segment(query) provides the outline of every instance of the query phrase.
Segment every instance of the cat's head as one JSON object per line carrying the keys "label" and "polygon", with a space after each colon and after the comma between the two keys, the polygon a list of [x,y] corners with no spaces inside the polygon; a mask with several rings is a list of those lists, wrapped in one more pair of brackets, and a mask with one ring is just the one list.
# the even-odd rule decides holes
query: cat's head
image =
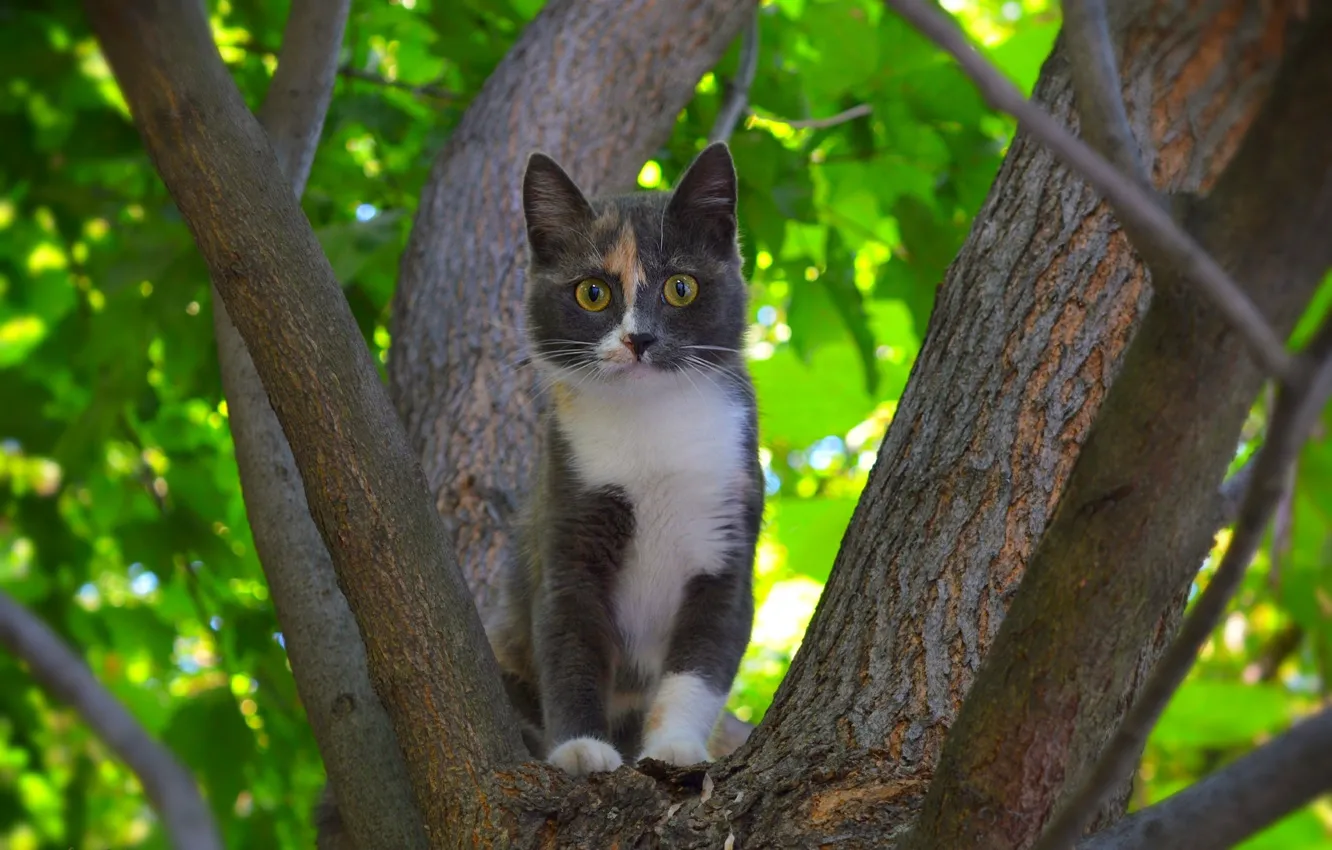
{"label": "cat's head", "polygon": [[524,178],[523,197],[529,248],[526,317],[533,356],[538,363],[574,385],[614,383],[713,369],[738,360],[746,327],[747,295],[737,240],[735,171],[728,148],[719,142],[701,152],[671,192],[647,192],[589,200],[556,162],[541,153],[531,155]]}

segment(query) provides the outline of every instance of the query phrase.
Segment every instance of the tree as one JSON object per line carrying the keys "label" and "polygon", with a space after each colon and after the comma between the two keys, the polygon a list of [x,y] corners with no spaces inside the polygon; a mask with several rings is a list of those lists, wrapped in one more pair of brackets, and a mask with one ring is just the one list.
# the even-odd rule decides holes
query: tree
{"label": "tree", "polygon": [[[934,302],[923,344],[805,640],[763,723],[739,752],[704,772],[651,766],[579,783],[522,759],[475,616],[505,545],[501,522],[526,473],[535,435],[530,375],[503,368],[514,353],[519,228],[513,194],[526,151],[544,146],[594,189],[627,185],[752,11],[752,4],[550,4],[530,23],[455,127],[423,192],[395,299],[389,378],[395,417],[335,275],[286,186],[301,184],[330,84],[341,27],[302,27],[298,1],[263,118],[271,143],[246,109],[195,9],[94,0],[87,11],[161,175],[198,243],[226,309],[216,317],[229,405],[251,520],[302,693],[352,834],[368,847],[388,836],[376,815],[408,831],[382,846],[415,842],[413,799],[433,844],[485,843],[504,831],[515,845],[608,846],[615,839],[683,847],[834,842],[859,845],[1027,847],[1093,770],[1098,753],[1176,631],[1186,591],[1225,512],[1220,486],[1267,371],[1282,379],[1259,459],[1234,489],[1247,493],[1226,559],[1243,570],[1281,493],[1287,457],[1307,430],[1307,400],[1325,390],[1298,368],[1317,365],[1323,343],[1315,336],[1307,361],[1273,351],[1266,323],[1240,323],[1250,299],[1280,337],[1290,333],[1332,260],[1319,228],[1330,210],[1329,58],[1316,49],[1331,24],[1325,9],[1233,4],[1219,20],[1138,0],[1118,7],[1107,29],[1094,4],[1069,6],[1068,31],[1043,70],[1035,97],[1130,175],[1106,185],[1116,211],[1036,139],[1069,146],[1037,121],[1017,137]],[[1127,786],[1114,770],[1095,845],[1135,846],[1134,830],[1155,822],[1155,842],[1225,847],[1329,786],[1326,770],[1302,772],[1289,754],[1329,748],[1326,713],[1181,796],[1120,822]],[[1175,212],[1222,270],[1244,285],[1225,301],[1208,298],[1148,207],[1127,198],[1135,181],[1182,195]],[[346,609],[328,602],[330,569],[348,598],[383,715],[369,694]],[[823,293],[856,337],[865,308],[833,279]],[[948,251],[947,230],[903,200],[899,222],[945,233],[914,244]],[[617,48],[561,61],[573,33],[595,33]],[[1107,33],[1119,43],[1124,87],[1104,71]],[[324,577],[324,590],[279,579],[285,569]],[[895,36],[933,61],[937,55],[903,25]],[[540,100],[530,82],[553,77],[558,99]],[[360,792],[387,794],[389,804],[356,807]],[[390,737],[400,742],[404,765],[381,756]],[[1226,581],[1213,580],[1204,599],[1228,599]],[[1141,740],[1110,751],[1136,759]],[[929,15],[900,2],[912,19],[929,26]],[[631,115],[605,105],[634,102]]]}

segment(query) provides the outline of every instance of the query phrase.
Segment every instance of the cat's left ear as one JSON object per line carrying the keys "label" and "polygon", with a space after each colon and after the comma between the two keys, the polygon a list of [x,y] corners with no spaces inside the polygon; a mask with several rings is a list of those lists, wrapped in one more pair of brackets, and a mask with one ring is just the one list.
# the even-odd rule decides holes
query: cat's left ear
{"label": "cat's left ear", "polygon": [[574,245],[586,240],[585,232],[595,217],[592,208],[579,188],[564,170],[550,156],[537,152],[530,155],[523,179],[522,196],[529,242],[536,260],[543,263],[551,263]]}
{"label": "cat's left ear", "polygon": [[732,158],[726,143],[718,142],[710,145],[701,152],[679,180],[668,207],[668,214],[681,226],[691,231],[713,249],[728,255],[735,252],[737,233],[736,205],[737,199],[737,178]]}

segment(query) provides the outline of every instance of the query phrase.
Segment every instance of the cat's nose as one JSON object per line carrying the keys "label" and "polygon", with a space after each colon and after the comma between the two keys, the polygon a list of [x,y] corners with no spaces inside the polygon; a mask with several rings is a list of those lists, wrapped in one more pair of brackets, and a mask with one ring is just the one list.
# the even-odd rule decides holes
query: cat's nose
{"label": "cat's nose", "polygon": [[623,344],[627,347],[635,354],[636,358],[641,360],[644,353],[651,345],[655,343],[657,338],[653,334],[647,333],[634,333],[630,334],[626,334],[622,339]]}

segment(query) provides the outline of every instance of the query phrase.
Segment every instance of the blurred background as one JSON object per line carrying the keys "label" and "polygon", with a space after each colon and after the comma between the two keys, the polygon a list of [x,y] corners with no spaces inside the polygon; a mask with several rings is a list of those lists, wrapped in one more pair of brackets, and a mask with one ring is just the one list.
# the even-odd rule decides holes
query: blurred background
{"label": "blurred background", "polygon": [[[99,678],[195,771],[235,848],[313,847],[309,813],[324,780],[245,520],[216,361],[205,267],[150,163],[76,3],[38,11],[0,5],[0,587],[33,609],[81,651]],[[760,721],[804,631],[919,347],[937,286],[979,209],[1014,132],[1014,122],[990,111],[950,61],[872,0],[765,0],[752,110],[731,139],[738,168],[747,271],[753,282],[751,363],[762,403],[762,451],[770,501],[758,562],[756,631],[729,706],[742,720]],[[303,203],[372,349],[383,363],[389,345],[388,306],[416,199],[437,150],[542,0],[394,0],[353,3],[338,84]],[[1327,514],[1332,508],[1332,453],[1316,441],[1308,448],[1276,532],[1248,575],[1246,588],[1156,731],[1138,774],[1134,806],[1164,797],[1284,727],[1326,694],[1332,654],[1332,591]],[[0,850],[166,846],[136,782],[66,709],[47,700],[12,658],[0,653]],[[1058,5],[1040,0],[949,0],[944,4],[1012,79],[1029,92],[1059,30]],[[210,0],[213,31],[248,103],[259,105],[276,62],[287,6],[285,0]],[[638,174],[642,188],[668,188],[706,136],[723,98],[723,80],[709,73],[663,149]],[[1332,848],[1332,804],[1324,799],[1246,844],[1246,848]],[[733,46],[717,73],[732,74],[739,49]],[[1251,423],[1256,433],[1267,402],[1259,400]]]}

